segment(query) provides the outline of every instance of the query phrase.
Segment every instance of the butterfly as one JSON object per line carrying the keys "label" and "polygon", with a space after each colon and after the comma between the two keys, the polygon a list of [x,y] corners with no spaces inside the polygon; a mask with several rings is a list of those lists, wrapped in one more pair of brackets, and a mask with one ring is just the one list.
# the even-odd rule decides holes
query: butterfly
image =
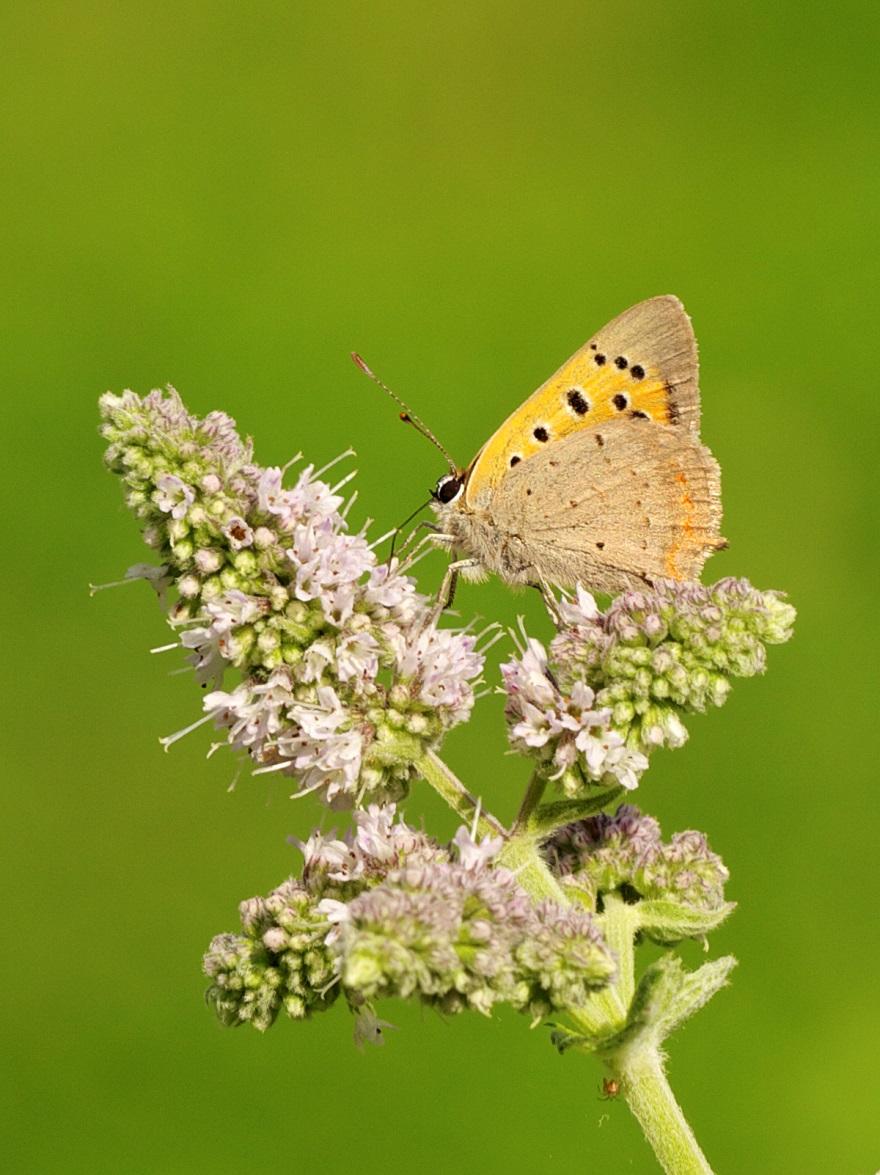
{"label": "butterfly", "polygon": [[[699,437],[700,412],[697,348],[689,317],[676,296],[658,296],[636,304],[606,325],[507,418],[463,470],[449,459],[450,473],[440,478],[432,495],[438,530],[430,538],[453,553],[440,595],[441,606],[449,606],[458,574],[475,579],[491,571],[510,584],[535,584],[552,603],[551,587],[583,586],[608,593],[648,585],[658,579],[696,579],[709,553],[727,546],[719,531],[721,518],[719,466]],[[444,449],[408,409],[402,415]]]}

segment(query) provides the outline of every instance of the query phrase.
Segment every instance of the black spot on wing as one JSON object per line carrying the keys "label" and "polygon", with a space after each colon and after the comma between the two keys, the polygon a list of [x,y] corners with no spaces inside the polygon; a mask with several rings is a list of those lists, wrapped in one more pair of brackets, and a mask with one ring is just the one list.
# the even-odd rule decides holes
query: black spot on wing
{"label": "black spot on wing", "polygon": [[585,415],[589,410],[589,404],[579,388],[570,388],[566,394],[566,399],[569,406],[577,415]]}

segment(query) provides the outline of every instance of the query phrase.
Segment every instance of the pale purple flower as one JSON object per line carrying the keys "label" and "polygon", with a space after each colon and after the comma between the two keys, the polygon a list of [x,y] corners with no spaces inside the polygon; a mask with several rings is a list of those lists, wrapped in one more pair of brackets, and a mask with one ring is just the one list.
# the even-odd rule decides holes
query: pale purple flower
{"label": "pale purple flower", "polygon": [[418,700],[447,717],[450,725],[464,720],[470,712],[474,699],[471,681],[481,673],[483,656],[475,650],[476,638],[470,634],[438,629],[431,626],[422,628],[414,633],[401,633],[392,643],[395,651],[397,670],[402,681],[408,683]]}
{"label": "pale purple flower", "polygon": [[223,556],[217,549],[206,547],[196,551],[194,555],[194,562],[197,570],[204,576],[212,575],[222,567],[223,563]]}
{"label": "pale purple flower", "polygon": [[479,842],[466,826],[461,825],[453,838],[452,843],[457,851],[459,863],[466,869],[476,869],[483,868],[493,863],[504,846],[504,840],[501,836],[493,837],[487,833]]}
{"label": "pale purple flower", "polygon": [[288,489],[282,487],[283,471],[277,467],[262,469],[257,488],[257,500],[260,511],[274,516],[280,531],[292,532],[303,519],[317,521],[336,521],[338,509],[345,499],[334,493],[325,483],[313,477],[314,466],[309,465],[301,472],[295,487]]}
{"label": "pale purple flower", "polygon": [[180,636],[180,643],[183,648],[193,650],[187,659],[193,667],[198,681],[202,685],[212,684],[219,685],[228,663],[225,653],[225,649],[221,649],[221,641],[225,640],[226,634],[218,631],[211,627],[201,627],[185,630]]}
{"label": "pale purple flower", "polygon": [[417,859],[422,862],[444,856],[438,845],[424,834],[411,828],[397,816],[395,804],[370,804],[368,808],[355,811],[355,827],[347,831],[343,839],[337,839],[333,833],[326,835],[315,831],[304,844],[299,842],[304,859],[303,879],[313,892],[325,892],[327,880],[345,885],[370,881],[384,877],[391,868],[402,865],[407,860]]}
{"label": "pale purple flower", "polygon": [[337,643],[335,650],[335,669],[340,681],[361,684],[375,679],[379,670],[380,643],[369,630],[357,630],[344,633]]}
{"label": "pale purple flower", "polygon": [[180,478],[172,474],[164,474],[157,477],[155,502],[161,511],[171,514],[172,518],[178,520],[184,518],[195,499],[195,493],[191,486],[187,484]]}
{"label": "pale purple flower", "polygon": [[239,550],[251,546],[254,540],[254,532],[245,520],[239,516],[234,515],[222,526],[222,532],[233,550]]}
{"label": "pale purple flower", "polygon": [[[585,780],[600,783],[617,783],[627,788],[637,787],[639,776],[647,766],[647,759],[642,753],[627,746],[623,737],[611,727],[612,710],[596,705],[596,693],[583,681],[575,681],[566,695],[561,691],[551,676],[546,652],[539,642],[529,638],[521,656],[501,666],[507,699],[506,712],[510,744],[525,753],[536,755],[545,764],[549,777],[560,781],[569,795],[579,789],[579,776],[571,770],[578,766]],[[588,606],[582,599],[578,609],[584,609]]]}
{"label": "pale purple flower", "polygon": [[319,600],[327,618],[341,625],[350,616],[359,593],[358,581],[375,564],[375,558],[364,537],[337,532],[329,518],[316,522],[296,525],[292,546],[286,551],[294,570],[294,591],[297,599],[304,601]]}
{"label": "pale purple flower", "polygon": [[260,512],[281,515],[285,512],[285,508],[282,504],[285,491],[282,486],[283,473],[280,467],[267,467],[262,471],[257,484],[257,501]]}
{"label": "pale purple flower", "polygon": [[230,692],[214,691],[203,698],[203,708],[217,726],[227,728],[229,742],[237,747],[251,751],[259,761],[265,756],[267,747],[274,744],[279,733],[286,728],[288,712],[294,701],[289,672],[283,668],[276,671],[264,682],[243,682]]}
{"label": "pale purple flower", "polygon": [[[326,482],[314,475],[314,465],[308,465],[301,473],[296,484],[288,493],[288,507],[292,515],[298,518],[309,518],[317,520],[336,520],[338,509],[344,502],[343,497],[331,489]],[[342,457],[352,455],[352,451],[349,451]]]}
{"label": "pale purple flower", "polygon": [[351,801],[356,796],[364,745],[361,733],[357,729],[346,728],[350,720],[350,715],[332,688],[325,685],[317,690],[317,704],[295,703],[287,710],[287,722],[276,742],[279,766],[287,760],[300,779],[302,792],[322,789],[329,805],[340,799]]}
{"label": "pale purple flower", "polygon": [[[215,687],[205,700],[206,713],[261,770],[276,770],[297,778],[300,790],[317,790],[335,806],[403,796],[423,751],[437,746],[445,731],[469,716],[484,659],[467,633],[437,632],[431,621],[431,606],[394,562],[381,566],[364,533],[348,532],[339,491],[348,478],[331,487],[310,464],[302,469],[292,488],[284,487],[284,469],[253,464],[250,446],[239,441],[231,418],[216,412],[202,420],[189,415],[174,392],[139,398],[131,393],[102,400],[110,465],[123,476],[132,502],[165,562],[150,574],[176,585],[179,593],[168,616],[200,682]],[[225,668],[240,670],[241,683],[220,689]]]}
{"label": "pale purple flower", "polygon": [[575,744],[582,757],[582,763],[588,778],[597,782],[614,780],[627,790],[634,790],[638,785],[640,776],[648,767],[647,757],[641,752],[627,746],[622,736],[616,730],[607,730],[597,735],[587,729],[581,729],[575,737]]}
{"label": "pale purple flower", "polygon": [[399,574],[396,559],[388,563],[375,565],[371,570],[363,591],[364,604],[370,610],[375,612],[379,620],[388,620],[406,629],[424,616],[424,599],[417,592],[412,578]]}
{"label": "pale purple flower", "polygon": [[599,619],[600,615],[595,599],[591,593],[578,584],[574,601],[563,597],[558,602],[559,613],[564,625],[570,627],[590,624]]}

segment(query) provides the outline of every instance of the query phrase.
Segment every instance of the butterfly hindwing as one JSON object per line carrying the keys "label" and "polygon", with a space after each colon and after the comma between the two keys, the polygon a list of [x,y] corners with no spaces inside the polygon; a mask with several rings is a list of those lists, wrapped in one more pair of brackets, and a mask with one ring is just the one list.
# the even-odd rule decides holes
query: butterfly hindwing
{"label": "butterfly hindwing", "polygon": [[677,297],[661,296],[644,301],[622,313],[594,336],[504,422],[479,453],[469,472],[465,500],[470,507],[485,507],[507,473],[568,436],[620,418],[651,421],[695,432],[699,429],[699,405],[697,349],[690,321]]}
{"label": "butterfly hindwing", "polygon": [[659,578],[696,579],[708,554],[724,545],[720,532],[720,477],[717,463],[697,437],[647,421],[610,420],[596,429],[574,434],[511,470],[493,499],[493,517],[503,546],[505,536],[522,536],[522,562],[541,571],[543,578],[566,587],[581,582],[603,591],[615,591]]}

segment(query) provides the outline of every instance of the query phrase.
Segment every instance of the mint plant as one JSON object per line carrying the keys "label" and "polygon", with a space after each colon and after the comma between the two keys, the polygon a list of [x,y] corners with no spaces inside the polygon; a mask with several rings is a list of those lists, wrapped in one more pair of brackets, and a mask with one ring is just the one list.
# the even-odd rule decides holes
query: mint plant
{"label": "mint plant", "polygon": [[[225,413],[193,417],[173,389],[101,398],[107,465],[119,478],[156,561],[129,569],[127,579],[147,579],[158,593],[176,640],[206,691],[201,719],[163,740],[166,746],[204,723],[259,773],[281,773],[300,795],[312,792],[332,808],[350,813],[350,828],[339,838],[314,831],[301,846],[302,866],[267,895],[241,902],[239,926],[214,938],[204,957],[209,1003],[223,1024],[266,1030],[280,1019],[303,1020],[343,1002],[353,1014],[357,1042],[382,1040],[381,1000],[411,998],[450,1013],[511,1004],[534,1024],[545,1023],[559,1052],[592,1052],[604,1066],[606,1084],[628,1103],[666,1172],[706,1172],[711,1170],[672,1093],[664,1071],[664,1041],[727,981],[736,960],[725,956],[688,971],[675,950],[686,939],[704,940],[734,908],[723,894],[728,872],[701,832],[683,831],[664,841],[656,821],[621,799],[638,787],[655,749],[683,746],[688,715],[722,705],[735,679],[764,671],[767,646],[788,640],[796,613],[780,594],[729,578],[710,586],[667,581],[617,597],[603,613],[585,588],[558,602],[559,627],[548,648],[524,633],[500,674],[510,746],[533,761],[534,771],[511,828],[489,813],[439,757],[446,731],[471,718],[488,648],[503,635],[496,629],[438,627],[432,600],[416,591],[411,560],[380,562],[375,541],[347,526],[349,473],[332,485],[310,464],[297,471],[261,467]],[[413,786],[433,787],[463,822],[447,845],[407,824],[401,810]],[[637,967],[638,945],[649,941],[665,949],[658,961]]]}

